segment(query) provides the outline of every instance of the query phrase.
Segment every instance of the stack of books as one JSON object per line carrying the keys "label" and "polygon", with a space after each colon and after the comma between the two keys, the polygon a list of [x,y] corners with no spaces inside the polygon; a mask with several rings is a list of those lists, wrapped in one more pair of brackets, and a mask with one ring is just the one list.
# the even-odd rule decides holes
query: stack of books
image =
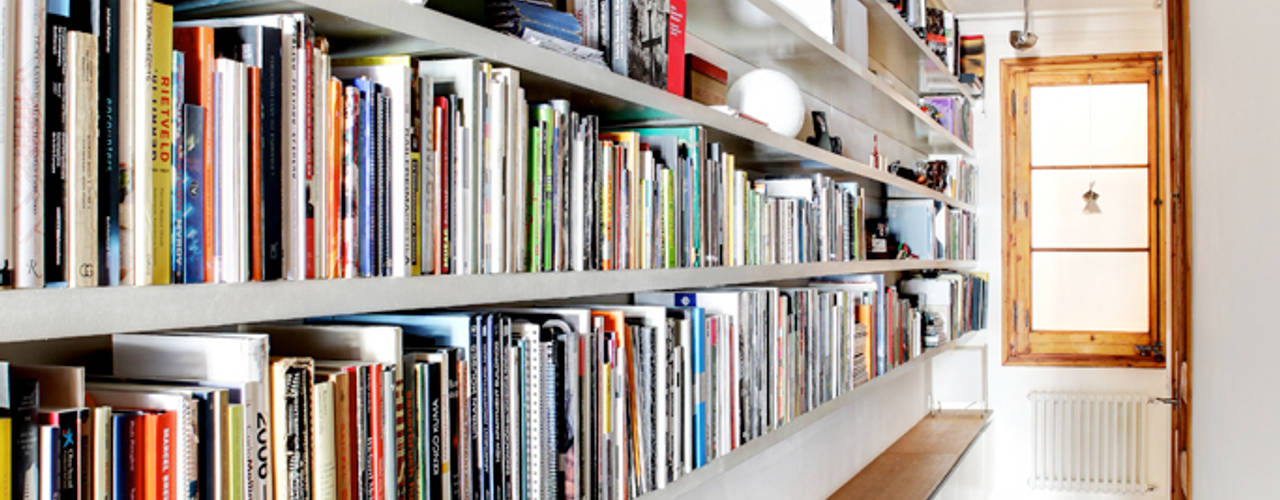
{"label": "stack of books", "polygon": [[984,327],[985,276],[940,272],[887,285],[881,275],[830,277],[798,288],[751,287],[635,294],[629,304],[586,303],[533,307],[370,314],[313,318],[303,323],[249,325],[205,331],[109,335],[97,345],[49,346],[62,359],[84,359],[88,367],[0,364],[0,456],[14,467],[0,473],[5,498],[340,498],[564,498],[633,498],[659,489],[965,331]]}
{"label": "stack of books", "polygon": [[172,7],[147,0],[98,0],[57,12],[34,0],[5,6],[15,23],[0,23],[0,39],[17,41],[13,85],[0,85],[0,99],[11,92],[16,105],[0,114],[15,124],[14,142],[0,142],[0,194],[0,212],[15,214],[0,218],[0,287],[104,286],[469,273],[660,268],[857,260],[863,258],[864,188],[818,175],[789,178],[751,177],[735,165],[735,157],[698,127],[607,129],[596,116],[571,110],[568,101],[528,102],[517,71],[472,59],[421,60],[402,55],[349,59],[331,59],[327,42],[304,13],[172,22]]}

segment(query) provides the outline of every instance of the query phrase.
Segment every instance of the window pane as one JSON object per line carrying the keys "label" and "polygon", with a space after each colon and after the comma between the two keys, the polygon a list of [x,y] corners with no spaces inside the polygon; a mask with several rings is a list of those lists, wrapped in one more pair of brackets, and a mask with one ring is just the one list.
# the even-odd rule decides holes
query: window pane
{"label": "window pane", "polygon": [[[1113,168],[1109,169],[1049,169],[1033,170],[1031,174],[1031,243],[1033,248],[1148,248],[1148,173],[1146,169],[1132,168]],[[1101,213],[1084,214],[1085,201],[1083,197],[1092,182],[1098,197],[1095,201]]]}
{"label": "window pane", "polygon": [[1029,101],[1031,136],[1031,165],[1038,166],[1147,164],[1147,111],[1147,83],[1031,87]]}
{"label": "window pane", "polygon": [[1144,332],[1149,330],[1148,252],[1033,252],[1031,258],[1031,311],[1032,331],[1121,331]]}

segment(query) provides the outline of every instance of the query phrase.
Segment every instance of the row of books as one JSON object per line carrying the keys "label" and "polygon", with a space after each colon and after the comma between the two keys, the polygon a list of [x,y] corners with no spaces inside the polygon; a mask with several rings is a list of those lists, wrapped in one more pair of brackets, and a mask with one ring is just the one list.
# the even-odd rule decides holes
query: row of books
{"label": "row of books", "polygon": [[[0,287],[128,285],[459,273],[628,269],[853,260],[863,258],[865,195],[857,182],[837,182],[820,175],[784,178],[752,178],[699,127],[602,130],[599,118],[571,110],[568,101],[527,102],[518,71],[471,59],[419,60],[404,55],[334,60],[304,13],[173,22],[171,6],[146,0],[98,0],[76,4],[68,18],[44,9],[44,2],[20,2],[16,33],[33,35],[19,44],[37,52],[19,59],[13,89],[18,106],[2,114],[19,125],[10,153],[0,152],[0,192],[22,195],[0,201],[16,215],[0,220]],[[39,36],[44,24],[68,27]]]}
{"label": "row of books", "polygon": [[891,199],[886,202],[887,229],[902,248],[897,249],[897,258],[914,258],[930,260],[976,260],[977,224],[977,215],[967,211],[948,207],[942,203],[931,200],[905,199]]}
{"label": "row of books", "polygon": [[101,345],[66,344],[61,359],[82,359],[88,367],[0,363],[0,458],[14,466],[0,471],[0,498],[260,499],[281,498],[566,498],[633,498],[660,488],[964,331],[984,327],[985,277],[941,272],[886,286],[883,276],[838,276],[793,288],[753,287],[636,294],[628,304],[560,304],[550,307],[375,314],[313,318],[304,323],[247,325],[227,330],[112,335]]}
{"label": "row of books", "polygon": [[685,52],[686,0],[571,0],[564,2],[545,0],[494,0],[483,2],[464,0],[425,1],[415,0],[423,5],[517,37],[527,42],[610,69],[614,72],[679,95],[685,95]]}

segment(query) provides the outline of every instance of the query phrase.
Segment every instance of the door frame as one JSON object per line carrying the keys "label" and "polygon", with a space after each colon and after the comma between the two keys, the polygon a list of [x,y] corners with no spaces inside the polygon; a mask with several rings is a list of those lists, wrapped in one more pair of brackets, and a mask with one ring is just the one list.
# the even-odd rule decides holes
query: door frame
{"label": "door frame", "polygon": [[1191,497],[1191,367],[1192,325],[1191,321],[1192,279],[1190,206],[1190,155],[1189,32],[1187,9],[1187,0],[1170,0],[1165,2],[1166,68],[1167,121],[1169,212],[1170,219],[1169,258],[1170,274],[1181,277],[1171,281],[1169,292],[1170,309],[1167,348],[1173,401],[1170,443],[1171,500],[1183,500]]}

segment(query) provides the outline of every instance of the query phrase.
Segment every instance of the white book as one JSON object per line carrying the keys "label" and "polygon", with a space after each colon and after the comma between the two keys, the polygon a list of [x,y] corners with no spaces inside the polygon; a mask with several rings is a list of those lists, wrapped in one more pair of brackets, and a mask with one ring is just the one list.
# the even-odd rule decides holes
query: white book
{"label": "white book", "polygon": [[420,101],[418,134],[419,150],[418,175],[419,205],[416,216],[419,225],[418,240],[419,274],[433,274],[436,263],[436,230],[438,222],[437,205],[439,199],[438,186],[438,164],[435,155],[434,133],[435,105],[434,82],[430,76],[423,74],[415,66],[413,77],[418,81],[418,97]]}
{"label": "white book", "polygon": [[[132,266],[133,284],[139,286],[153,284],[153,232],[154,217],[152,207],[151,129],[153,121],[151,105],[151,69],[152,65],[151,34],[151,0],[122,0],[122,3],[132,3],[132,65],[130,69],[133,100],[131,104],[133,109],[131,162],[133,166],[128,175],[130,180],[129,195],[132,200]],[[129,220],[122,217],[122,226]]]}
{"label": "white book", "polygon": [[246,138],[249,127],[248,104],[248,66],[238,61],[235,66],[235,114],[233,144],[235,148],[235,166],[232,199],[235,207],[234,232],[235,258],[231,268],[235,282],[244,282],[249,280],[250,272],[250,260],[248,238],[251,226],[251,212],[248,205],[250,197],[249,156],[249,142]]}
{"label": "white book", "polygon": [[312,491],[314,500],[336,500],[337,495],[336,466],[334,386],[332,381],[321,381],[314,384],[312,401],[315,407],[312,429],[314,433],[314,454],[312,462]]}
{"label": "white book", "polygon": [[398,479],[397,456],[396,452],[399,438],[403,434],[398,432],[396,427],[398,408],[396,402],[400,400],[400,390],[401,386],[397,379],[400,363],[383,366],[382,380],[383,384],[382,390],[383,400],[382,404],[383,418],[382,427],[383,435],[379,442],[383,448],[383,466],[385,482],[383,490],[388,497],[392,497],[397,490]]}
{"label": "white book", "polygon": [[[12,287],[17,262],[13,253],[14,249],[13,203],[15,173],[14,162],[14,115],[11,107],[7,112],[0,112],[0,131],[6,131],[0,134],[0,288]],[[2,2],[0,6],[0,53],[6,56],[0,58],[0,103],[15,103],[14,97],[15,79],[11,75],[15,75],[15,42],[17,26],[17,2]]]}
{"label": "white book", "polygon": [[118,377],[169,380],[197,381],[201,385],[241,390],[241,403],[244,407],[244,474],[248,500],[269,500],[272,496],[271,464],[269,444],[266,440],[258,440],[257,436],[270,436],[269,411],[268,344],[267,335],[222,333],[165,333],[161,334],[115,334],[111,336],[113,374]]}
{"label": "white book", "polygon": [[239,256],[239,250],[235,242],[238,236],[236,223],[238,212],[234,195],[239,165],[237,154],[237,119],[238,61],[219,57],[215,62],[214,89],[215,102],[214,107],[215,146],[214,151],[215,185],[212,191],[215,197],[214,208],[215,253],[214,257],[217,282],[233,283],[238,281],[239,267],[236,262]]}
{"label": "white book", "polygon": [[500,209],[504,210],[505,223],[500,224],[505,241],[501,257],[504,262],[503,272],[516,272],[524,269],[520,257],[524,246],[522,229],[524,225],[524,181],[527,177],[527,158],[524,153],[525,142],[528,126],[528,116],[520,81],[520,71],[509,68],[493,69],[494,74],[504,80],[504,98],[505,113],[503,125],[505,145],[503,146],[505,178],[500,192],[504,197],[505,208],[500,205]]}
{"label": "white book", "polygon": [[66,93],[64,121],[68,135],[64,206],[66,211],[66,269],[68,285],[72,287],[96,286],[98,282],[98,115],[98,52],[97,37],[83,32],[67,31],[67,53],[70,61],[64,66]]}
{"label": "white book", "polygon": [[15,49],[13,83],[13,167],[14,175],[13,258],[15,262],[15,286],[22,288],[42,287],[45,283],[44,270],[43,220],[44,106],[45,3],[41,0],[21,0],[16,7]]}
{"label": "white book", "polygon": [[58,492],[59,487],[56,481],[57,476],[55,467],[48,467],[47,464],[55,463],[55,458],[60,444],[58,427],[54,425],[38,425],[38,462],[33,467],[34,475],[38,477],[37,498],[23,500],[55,500],[59,498]]}
{"label": "white book", "polygon": [[306,235],[307,211],[307,181],[306,174],[309,164],[307,127],[308,97],[306,90],[307,72],[306,42],[310,34],[310,26],[304,14],[281,15],[275,19],[282,31],[283,53],[282,69],[284,86],[288,94],[282,114],[285,122],[283,132],[289,137],[286,154],[288,169],[288,175],[284,189],[285,209],[284,266],[286,279],[295,280],[307,279],[306,262],[308,251]]}
{"label": "white book", "polygon": [[314,207],[311,230],[313,234],[313,243],[312,263],[315,279],[328,279],[328,256],[330,251],[327,236],[328,194],[330,155],[326,145],[329,134],[328,103],[328,92],[330,73],[330,58],[318,42],[312,49],[311,102],[313,165],[308,183],[308,191]]}
{"label": "white book", "polygon": [[484,273],[499,273],[506,272],[506,239],[507,235],[506,212],[506,194],[508,130],[508,89],[511,84],[506,75],[493,71],[490,75],[486,97],[488,102],[486,111],[488,122],[485,140],[484,175],[482,179],[484,224]]}

